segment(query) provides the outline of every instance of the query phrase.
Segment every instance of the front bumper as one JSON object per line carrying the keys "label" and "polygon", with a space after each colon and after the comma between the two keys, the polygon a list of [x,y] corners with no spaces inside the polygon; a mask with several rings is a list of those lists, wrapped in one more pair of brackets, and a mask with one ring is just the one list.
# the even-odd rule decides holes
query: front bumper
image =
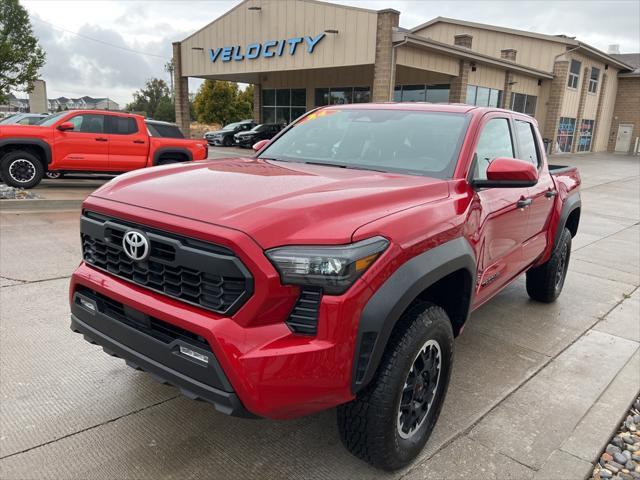
{"label": "front bumper", "polygon": [[[104,297],[93,291],[83,289],[74,293],[71,305],[71,330],[82,335],[88,342],[102,346],[107,354],[124,359],[128,366],[151,373],[158,381],[176,386],[184,396],[196,400],[204,400],[214,405],[217,410],[227,415],[256,418],[246,410],[238,398],[208,345],[174,330],[171,335],[167,333],[166,323],[153,319],[139,311],[126,307],[126,316],[119,316]],[[180,346],[208,358],[206,364],[182,354]],[[95,310],[87,309],[86,304],[94,306]],[[154,330],[153,321],[157,324]]]}
{"label": "front bumper", "polygon": [[252,147],[257,141],[252,137],[248,138],[244,137],[235,137],[234,140],[235,140],[235,144],[241,147]]}

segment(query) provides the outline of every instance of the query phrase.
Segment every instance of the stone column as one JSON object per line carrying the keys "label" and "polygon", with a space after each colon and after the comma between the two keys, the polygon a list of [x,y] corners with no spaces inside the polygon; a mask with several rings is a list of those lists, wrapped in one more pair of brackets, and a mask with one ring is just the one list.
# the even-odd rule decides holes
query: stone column
{"label": "stone column", "polygon": [[470,62],[463,60],[459,60],[459,72],[458,76],[453,78],[450,85],[449,103],[466,103],[466,97],[469,73],[470,69]]}
{"label": "stone column", "polygon": [[395,56],[393,50],[393,29],[399,25],[399,12],[392,9],[385,9],[377,12],[377,20],[376,43],[373,82],[372,93],[371,97],[373,102],[386,102],[393,100],[393,91],[395,87]]}
{"label": "stone column", "polygon": [[[580,94],[578,109],[576,117],[576,127],[574,133],[574,137],[571,149],[573,153],[577,152],[577,148],[579,139],[580,126],[584,117],[584,112],[586,101],[588,89],[589,79],[589,68],[585,67],[583,71],[583,76]],[[593,143],[593,137],[592,140]]]}
{"label": "stone column", "polygon": [[261,99],[262,93],[261,84],[253,84],[254,89],[253,94],[253,118],[257,123],[261,123],[262,116],[261,107]]}
{"label": "stone column", "polygon": [[567,78],[569,67],[569,62],[565,60],[560,61],[556,61],[554,65],[553,72],[554,77],[551,81],[549,97],[547,104],[547,112],[542,133],[544,138],[548,138],[552,140],[554,147],[557,134],[558,126],[567,83]]}
{"label": "stone column", "polygon": [[189,100],[188,77],[182,77],[181,48],[181,42],[173,42],[174,86],[175,106],[176,122],[186,138],[190,138],[190,111]]}
{"label": "stone column", "polygon": [[514,77],[511,71],[505,70],[505,78],[504,83],[503,92],[500,108],[509,109],[511,108],[511,101],[513,82]]}

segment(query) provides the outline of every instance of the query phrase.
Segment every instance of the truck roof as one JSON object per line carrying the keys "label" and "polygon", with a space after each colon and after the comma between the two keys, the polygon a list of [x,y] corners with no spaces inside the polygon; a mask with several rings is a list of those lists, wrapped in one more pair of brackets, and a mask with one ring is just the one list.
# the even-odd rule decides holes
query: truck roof
{"label": "truck roof", "polygon": [[371,109],[402,110],[429,111],[438,112],[465,113],[472,111],[476,111],[479,113],[485,113],[491,111],[502,111],[510,114],[517,113],[512,111],[493,107],[481,107],[464,104],[436,103],[419,102],[386,102],[382,103],[363,103],[336,105],[321,107],[324,109],[338,110],[357,109]]}

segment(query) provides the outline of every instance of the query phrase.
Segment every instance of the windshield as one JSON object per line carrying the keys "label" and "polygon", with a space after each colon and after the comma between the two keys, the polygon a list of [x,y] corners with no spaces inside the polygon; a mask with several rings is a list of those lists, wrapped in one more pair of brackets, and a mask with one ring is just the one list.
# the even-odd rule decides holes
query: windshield
{"label": "windshield", "polygon": [[1,120],[0,119],[0,124],[8,124],[13,123],[14,119],[15,119],[21,116],[21,114],[13,114],[11,115],[10,115]]}
{"label": "windshield", "polygon": [[257,125],[250,130],[248,131],[251,132],[261,132],[267,129],[267,125],[261,124],[262,125]]}
{"label": "windshield", "polygon": [[233,130],[239,126],[241,124],[237,123],[231,123],[233,124],[229,124],[222,129],[224,130]]}
{"label": "windshield", "polygon": [[440,178],[449,178],[453,174],[468,119],[465,115],[452,113],[398,110],[349,109],[341,110],[328,109],[315,112],[302,119],[261,153],[262,158],[284,161],[334,165],[334,166],[424,175]]}
{"label": "windshield", "polygon": [[54,123],[64,115],[68,114],[70,112],[64,111],[66,112],[60,112],[46,117],[39,121],[36,125],[46,126],[50,126]]}

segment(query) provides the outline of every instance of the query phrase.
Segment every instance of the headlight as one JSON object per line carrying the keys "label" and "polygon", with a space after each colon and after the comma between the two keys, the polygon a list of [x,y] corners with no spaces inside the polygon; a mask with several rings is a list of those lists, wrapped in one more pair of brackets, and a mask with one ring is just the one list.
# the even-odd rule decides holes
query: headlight
{"label": "headlight", "polygon": [[279,273],[283,284],[287,284],[322,287],[325,293],[337,295],[344,293],[373,263],[387,247],[389,243],[385,238],[379,236],[348,245],[334,246],[294,246],[280,247],[269,250],[265,253],[275,266]]}

